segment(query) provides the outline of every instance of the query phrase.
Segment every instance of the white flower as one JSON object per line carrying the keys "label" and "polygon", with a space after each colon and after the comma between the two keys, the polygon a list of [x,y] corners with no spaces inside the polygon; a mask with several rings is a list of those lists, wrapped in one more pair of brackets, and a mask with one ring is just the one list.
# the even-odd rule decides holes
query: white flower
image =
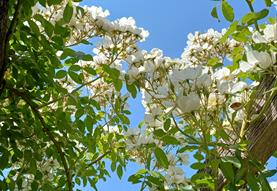
{"label": "white flower", "polygon": [[111,132],[115,133],[119,133],[120,131],[118,127],[119,126],[109,126],[105,125],[104,127],[103,125],[103,130],[106,132],[112,133]]}
{"label": "white flower", "polygon": [[147,144],[154,143],[153,135],[151,134],[147,136],[146,134],[141,134],[138,139],[137,144],[138,145],[143,145]]}
{"label": "white flower", "polygon": [[136,79],[138,77],[139,71],[137,67],[131,66],[133,67],[129,68],[129,71],[128,69],[127,73],[131,78],[135,78]]}
{"label": "white flower", "polygon": [[262,35],[260,32],[256,31],[253,33],[252,38],[255,43],[268,43],[277,41],[277,25],[276,23],[274,24],[270,24],[266,25],[265,29],[263,31],[264,34]]}
{"label": "white flower", "polygon": [[181,70],[175,69],[173,70],[170,75],[170,79],[174,82],[177,82],[187,80],[189,79],[192,80],[196,79],[200,74],[201,76],[201,72],[202,72],[200,67],[194,68],[190,67],[186,67],[188,68],[180,69]]}
{"label": "white flower", "polygon": [[168,95],[168,91],[169,91],[167,86],[159,86],[157,89],[157,93],[160,94],[154,97],[158,98],[166,98]]}
{"label": "white flower", "polygon": [[143,69],[144,67],[144,72],[154,72],[155,66],[154,62],[152,61],[146,61],[145,63],[144,61]]}
{"label": "white flower", "polygon": [[170,152],[168,155],[167,153],[167,158],[170,165],[176,165],[177,161],[176,157],[172,154]]}
{"label": "white flower", "polygon": [[269,42],[273,41],[277,41],[277,23],[273,24],[266,25],[266,27],[263,32],[264,32],[264,38]]}
{"label": "white flower", "polygon": [[263,35],[262,36],[260,32],[256,31],[255,31],[252,36],[253,41],[256,43],[267,43],[267,40]]}
{"label": "white flower", "polygon": [[168,171],[167,169],[166,182],[169,184],[179,184],[183,182],[184,182],[185,178],[184,180],[184,173],[182,169],[178,167],[173,166],[169,166]]}
{"label": "white flower", "polygon": [[214,109],[219,105],[223,104],[225,101],[225,97],[226,96],[215,93],[211,93],[210,95],[209,93],[208,102],[208,109]]}
{"label": "white flower", "polygon": [[230,70],[228,68],[224,67],[220,69],[215,72],[212,77],[216,79],[216,80],[220,80],[224,79],[225,80],[229,79],[230,74]]}
{"label": "white flower", "polygon": [[277,191],[277,182],[275,181],[269,183],[272,190],[273,191]]}
{"label": "white flower", "polygon": [[243,72],[247,72],[255,68],[257,66],[255,64],[250,62],[240,61],[239,64],[240,70]]}
{"label": "white flower", "polygon": [[248,87],[247,83],[240,81],[236,83],[235,83],[231,89],[231,93],[236,93],[246,89],[247,87],[248,89]]}
{"label": "white flower", "polygon": [[274,64],[273,61],[273,59],[269,53],[265,52],[259,52],[255,50],[248,50],[246,53],[246,55],[248,63],[255,64],[253,65],[258,65],[262,68],[265,69],[269,67]]}
{"label": "white flower", "polygon": [[180,95],[182,96],[177,97],[177,105],[180,110],[185,113],[186,112],[192,112],[190,111],[197,110],[200,106],[200,99],[198,95],[194,92],[192,92],[186,96]]}
{"label": "white flower", "polygon": [[199,87],[207,87],[211,85],[212,83],[211,76],[208,74],[203,74],[197,79],[196,84],[196,86]]}
{"label": "white flower", "polygon": [[146,39],[145,38],[149,36],[149,32],[141,28],[137,28],[136,26],[136,22],[135,22],[134,18],[130,17],[126,18],[127,17],[124,17],[120,19],[115,20],[117,21],[112,22],[113,25],[115,30],[118,30],[123,32],[127,32],[127,31],[140,36],[142,39],[142,41]]}
{"label": "white flower", "polygon": [[182,163],[182,164],[187,165],[188,163],[188,155],[183,153],[178,153],[178,157],[179,157]]}
{"label": "white flower", "polygon": [[234,121],[235,120],[236,121],[240,121],[240,122],[244,120],[245,118],[245,114],[243,110],[239,110],[236,114]]}
{"label": "white flower", "polygon": [[123,133],[127,136],[136,136],[140,134],[140,129],[138,128],[128,128],[127,132]]}
{"label": "white flower", "polygon": [[232,83],[230,81],[226,80],[221,80],[223,81],[218,81],[217,84],[218,91],[222,94],[228,93],[226,94],[230,93],[232,87]]}
{"label": "white flower", "polygon": [[106,17],[110,15],[108,14],[110,14],[108,10],[103,11],[102,7],[90,6],[91,7],[85,6],[83,8],[88,11],[89,15],[90,14],[89,16],[93,19],[105,18]]}

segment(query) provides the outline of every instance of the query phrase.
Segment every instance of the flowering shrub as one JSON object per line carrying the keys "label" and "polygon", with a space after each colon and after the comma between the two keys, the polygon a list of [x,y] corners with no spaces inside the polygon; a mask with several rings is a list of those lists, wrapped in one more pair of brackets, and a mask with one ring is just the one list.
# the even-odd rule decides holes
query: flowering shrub
{"label": "flowering shrub", "polygon": [[[180,58],[175,59],[165,56],[162,50],[155,48],[148,52],[139,48],[137,43],[145,40],[150,33],[142,28],[137,27],[134,18],[123,18],[112,21],[108,20],[109,11],[93,6],[80,6],[77,0],[37,0],[24,1],[18,0],[15,7],[5,1],[0,3],[3,8],[3,15],[10,27],[6,28],[1,19],[1,42],[6,51],[1,55],[1,107],[0,111],[1,123],[0,167],[1,171],[0,188],[4,190],[73,190],[74,185],[91,185],[95,190],[99,179],[105,179],[109,175],[104,158],[111,160],[111,169],[121,178],[128,161],[135,161],[144,167],[129,178],[129,182],[142,184],[142,191],[147,187],[151,190],[198,190],[204,188],[215,190],[237,190],[241,189],[262,190],[271,190],[266,178],[274,174],[277,170],[264,170],[264,161],[253,160],[247,146],[246,131],[250,124],[262,118],[264,109],[253,114],[251,110],[252,104],[257,101],[253,95],[265,76],[276,76],[277,70],[276,60],[277,30],[276,18],[268,18],[268,22],[258,25],[258,21],[268,16],[268,7],[259,12],[254,12],[251,1],[246,0],[251,12],[234,22],[234,11],[226,0],[219,1],[224,18],[231,22],[230,27],[220,32],[210,29],[205,33],[196,32],[189,34],[187,44]],[[130,127],[128,100],[136,97],[139,91],[142,95],[142,104],[145,109],[144,119],[139,127]],[[184,165],[188,165],[188,153],[193,153],[194,163],[189,166],[199,171],[191,177],[185,177]],[[277,91],[276,84],[265,93],[270,95],[269,99],[260,100],[265,106],[271,103]],[[93,50],[91,55],[76,50],[79,45],[90,46]],[[211,12],[212,16],[218,19],[216,6]],[[275,2],[265,0],[265,5],[270,8]],[[93,38],[98,39],[99,43],[93,44],[89,41]]]}

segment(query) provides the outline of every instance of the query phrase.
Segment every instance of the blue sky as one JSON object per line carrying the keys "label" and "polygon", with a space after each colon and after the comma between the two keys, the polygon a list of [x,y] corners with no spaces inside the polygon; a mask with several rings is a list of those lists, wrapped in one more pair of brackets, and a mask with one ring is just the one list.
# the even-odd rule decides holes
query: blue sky
{"label": "blue sky", "polygon": [[[109,19],[112,20],[123,17],[134,17],[137,23],[137,26],[142,27],[149,31],[150,35],[140,46],[143,49],[150,50],[153,48],[161,48],[166,56],[175,57],[180,57],[183,50],[186,45],[186,38],[188,33],[198,31],[205,31],[210,28],[213,28],[217,30],[228,27],[228,23],[223,21],[219,22],[211,17],[210,14],[211,9],[218,4],[218,2],[209,0],[84,0],[82,4],[100,6],[104,9],[108,9],[110,13]],[[119,180],[115,174],[111,173],[112,177],[105,182],[100,181],[97,186],[100,191],[124,191],[139,190],[140,186],[131,184],[127,180],[130,175],[140,169],[140,167],[134,164],[127,165],[127,172],[124,173],[122,180]],[[135,126],[142,120],[144,111],[141,105],[138,96],[138,99],[130,101],[130,110],[134,111],[131,117],[132,126]],[[241,0],[230,0],[231,5],[235,8],[235,19],[237,19],[249,11],[246,3]],[[254,9],[258,11],[264,8],[264,0],[255,0]],[[277,167],[277,159],[271,159],[269,163],[269,170]],[[187,169],[186,174],[188,177],[192,174],[191,170]],[[270,178],[271,181],[277,180],[277,176]],[[85,190],[93,190],[86,186]],[[271,12],[273,15],[274,11],[272,8]],[[90,50],[85,50],[89,52]]]}

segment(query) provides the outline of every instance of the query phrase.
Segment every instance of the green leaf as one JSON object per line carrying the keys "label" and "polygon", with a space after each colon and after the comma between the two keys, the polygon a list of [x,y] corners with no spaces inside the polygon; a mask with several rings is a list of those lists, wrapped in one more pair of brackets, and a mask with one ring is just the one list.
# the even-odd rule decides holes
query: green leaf
{"label": "green leaf", "polygon": [[44,23],[43,23],[45,31],[49,38],[50,37],[51,37],[54,31],[54,27],[51,23],[46,20],[45,21]]}
{"label": "green leaf", "polygon": [[117,174],[119,178],[120,179],[121,179],[123,174],[123,170],[121,165],[120,164],[117,168]]}
{"label": "green leaf", "polygon": [[217,8],[215,7],[214,6],[211,12],[211,16],[214,18],[215,18],[219,21],[218,13],[217,12]]}
{"label": "green leaf", "polygon": [[81,182],[79,178],[77,177],[76,176],[75,181],[80,187]]}
{"label": "green leaf", "polygon": [[207,65],[213,67],[219,63],[219,58],[215,57],[214,57],[210,59],[209,58]]}
{"label": "green leaf", "polygon": [[1,146],[0,147],[0,154],[1,152],[0,158],[0,162],[1,160],[0,165],[0,169],[6,169],[8,165],[9,161],[10,154],[8,150],[5,148]]}
{"label": "green leaf", "polygon": [[166,135],[166,131],[165,133],[162,129],[157,129],[155,130],[154,130],[153,134],[158,137],[161,137]]}
{"label": "green leaf", "polygon": [[80,76],[74,72],[70,71],[68,73],[71,79],[75,82],[79,84],[82,84],[82,80]]}
{"label": "green leaf", "polygon": [[63,50],[63,52],[60,57],[62,60],[68,57],[75,57],[76,56],[76,52],[73,50],[69,48],[67,48]]}
{"label": "green leaf", "polygon": [[38,190],[39,183],[38,185],[37,181],[33,181],[31,184],[32,191],[33,190]]}
{"label": "green leaf", "polygon": [[197,152],[192,156],[199,161],[203,160],[204,158],[204,156],[199,152]]}
{"label": "green leaf", "polygon": [[167,169],[169,164],[167,157],[163,150],[158,147],[156,147],[154,151],[154,153],[158,163],[159,164],[165,168]]}
{"label": "green leaf", "polygon": [[92,61],[93,59],[92,55],[89,54],[85,54],[82,58],[82,60],[87,61]]}
{"label": "green leaf", "polygon": [[87,72],[92,75],[96,75],[96,72],[93,68],[89,67],[84,67],[84,70]]}
{"label": "green leaf", "polygon": [[71,1],[69,1],[66,6],[64,10],[63,17],[64,21],[67,23],[69,23],[72,17],[73,13],[73,7]]}
{"label": "green leaf", "polygon": [[49,6],[54,5],[60,4],[62,1],[63,0],[47,0],[47,2]]}
{"label": "green leaf", "polygon": [[277,170],[275,169],[273,170],[268,170],[264,172],[263,173],[264,176],[268,178],[269,177],[270,177],[274,176],[277,172]]}
{"label": "green leaf", "polygon": [[142,182],[140,179],[144,177],[141,175],[134,174],[136,175],[132,175],[128,178],[128,182],[132,182],[132,184],[136,184]]}
{"label": "green leaf", "polygon": [[273,1],[269,0],[264,0],[265,4],[267,7],[271,7]]}
{"label": "green leaf", "polygon": [[165,136],[161,138],[163,139],[161,139],[165,144],[178,145],[179,143],[179,142],[175,137],[168,135]]}
{"label": "green leaf", "polygon": [[223,43],[228,39],[229,35],[230,35],[235,31],[236,31],[238,23],[238,21],[236,21],[232,23],[226,32],[222,37],[220,40],[221,43]]}
{"label": "green leaf", "polygon": [[221,159],[225,162],[227,162],[232,163],[235,167],[240,168],[241,167],[241,163],[238,158],[231,156],[227,156]]}
{"label": "green leaf", "polygon": [[139,170],[135,173],[135,174],[139,175],[144,174],[148,171],[145,169],[141,169]]}
{"label": "green leaf", "polygon": [[30,162],[32,158],[32,154],[31,150],[25,150],[24,153],[24,160],[28,161],[29,162]]}
{"label": "green leaf", "polygon": [[36,160],[30,160],[30,172],[34,174],[36,173],[37,169],[37,165]]}
{"label": "green leaf", "polygon": [[257,182],[258,181],[255,176],[256,175],[254,175],[250,173],[248,174],[247,175],[247,182],[252,191],[259,191],[260,189],[260,188]]}
{"label": "green leaf", "polygon": [[260,20],[264,18],[268,15],[269,11],[268,9],[264,9],[258,12],[251,12],[246,14],[241,20],[242,25],[243,24],[247,24],[250,25],[254,23],[259,20]]}
{"label": "green leaf", "polygon": [[130,92],[132,97],[135,98],[137,94],[137,90],[135,85],[134,84],[130,84],[130,86],[127,82],[126,84],[127,90]]}
{"label": "green leaf", "polygon": [[119,79],[114,79],[113,81],[115,89],[117,90],[115,91],[120,91],[123,85],[122,81]]}
{"label": "green leaf", "polygon": [[221,5],[222,11],[224,18],[228,21],[233,22],[234,18],[234,11],[230,4],[225,0],[223,0]]}
{"label": "green leaf", "polygon": [[267,177],[261,176],[259,178],[261,185],[262,189],[259,190],[266,191],[272,191],[272,190],[266,178]]}
{"label": "green leaf", "polygon": [[232,164],[228,162],[221,162],[220,164],[220,168],[222,171],[227,180],[230,180],[228,181],[233,182],[235,175],[233,169]]}
{"label": "green leaf", "polygon": [[196,169],[197,170],[205,168],[205,164],[204,163],[196,162],[198,163],[193,163],[191,166],[192,169]]}
{"label": "green leaf", "polygon": [[69,67],[69,71],[80,71],[82,69],[81,66],[77,65],[73,65]]}
{"label": "green leaf", "polygon": [[171,123],[171,119],[170,118],[166,119],[166,121],[164,123],[163,128],[167,131],[170,127]]}
{"label": "green leaf", "polygon": [[36,35],[40,35],[40,31],[39,28],[35,22],[31,20],[28,21],[28,22],[31,29]]}
{"label": "green leaf", "polygon": [[55,78],[60,79],[64,78],[67,74],[67,72],[63,70],[60,70],[56,73]]}
{"label": "green leaf", "polygon": [[159,178],[157,177],[151,176],[147,176],[147,179],[150,180],[148,181],[157,185],[161,185],[161,182]]}

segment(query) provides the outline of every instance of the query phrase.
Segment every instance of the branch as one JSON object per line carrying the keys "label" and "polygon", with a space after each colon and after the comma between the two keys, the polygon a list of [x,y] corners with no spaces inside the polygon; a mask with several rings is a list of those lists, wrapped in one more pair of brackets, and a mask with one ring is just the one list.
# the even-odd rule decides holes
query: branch
{"label": "branch", "polygon": [[54,137],[51,132],[43,118],[41,114],[38,110],[37,108],[37,104],[36,104],[33,102],[32,101],[25,92],[22,92],[17,90],[13,88],[9,88],[10,91],[16,95],[21,97],[31,108],[33,113],[39,120],[43,128],[42,130],[46,133],[49,138],[54,144],[61,158],[62,164],[66,173],[68,189],[70,191],[72,191],[72,182],[70,170],[67,163],[64,152],[63,151],[59,143]]}
{"label": "branch", "polygon": [[6,25],[8,20],[8,2],[7,0],[3,0],[5,1],[1,2],[1,10],[3,7],[3,12],[1,13],[0,19],[2,20],[1,23],[1,28],[0,32],[1,32],[3,36],[1,38],[1,44],[0,57],[0,96],[4,88],[5,83],[4,81],[4,77],[6,69],[8,62],[8,53],[9,41],[15,30],[18,21],[20,16],[20,12],[22,8],[23,2],[22,0],[18,0],[16,5],[14,15],[8,30]]}
{"label": "branch", "polygon": [[92,162],[87,165],[90,166],[98,162],[104,158],[106,156],[111,153],[111,150],[106,151],[104,154],[101,155],[93,161]]}
{"label": "branch", "polygon": [[11,37],[15,30],[17,23],[19,19],[20,13],[20,11],[23,5],[23,1],[22,0],[18,0],[17,4],[15,8],[15,12],[12,20],[6,35],[6,48],[8,44]]}
{"label": "branch", "polygon": [[[0,3],[0,75],[2,75],[5,63],[5,45],[7,28],[8,14],[8,0],[1,0]],[[4,87],[4,83],[1,79],[0,82],[0,95]]]}

